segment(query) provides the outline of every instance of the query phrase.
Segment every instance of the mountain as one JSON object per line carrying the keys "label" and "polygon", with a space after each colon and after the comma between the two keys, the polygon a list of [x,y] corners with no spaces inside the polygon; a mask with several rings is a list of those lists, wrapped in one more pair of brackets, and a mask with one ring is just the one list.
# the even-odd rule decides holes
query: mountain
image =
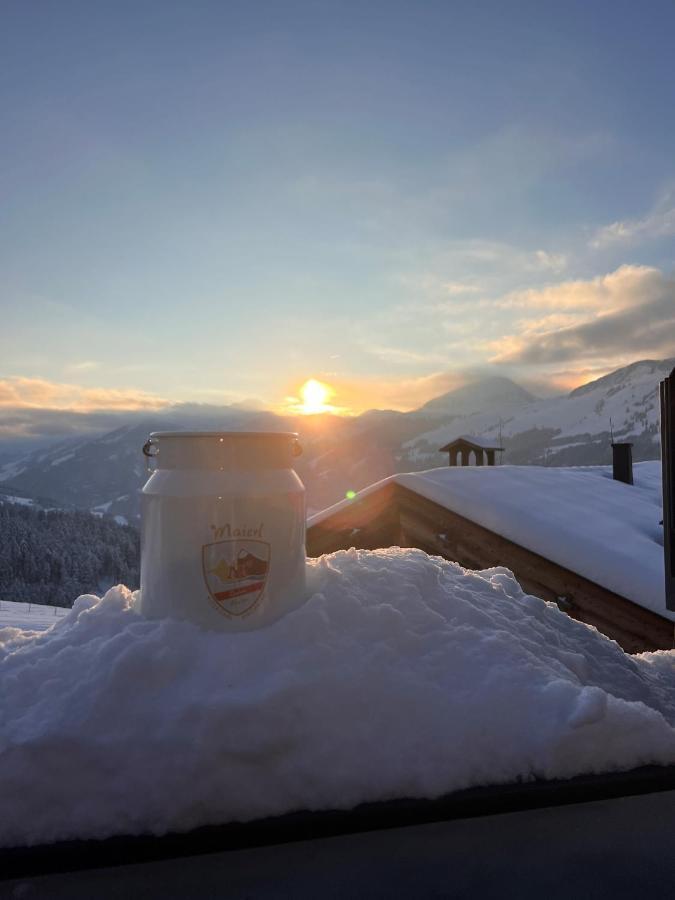
{"label": "mountain", "polygon": [[72,440],[9,460],[0,472],[3,490],[48,497],[59,506],[84,509],[132,523],[139,521],[139,492],[148,475],[141,449],[151,430],[298,430],[304,451],[295,464],[306,487],[309,512],[319,510],[390,474],[444,465],[447,461],[438,448],[462,433],[500,437],[506,449],[503,462],[522,464],[573,465],[608,463],[611,459],[610,419],[615,439],[631,439],[635,460],[658,458],[658,383],[673,367],[673,360],[646,360],[632,364],[559,397],[537,399],[508,378],[481,378],[443,395],[410,413],[373,409],[358,417],[322,416],[281,416],[268,412],[184,404],[171,408],[164,418],[158,414],[94,438]]}
{"label": "mountain", "polygon": [[495,411],[499,414],[504,415],[513,412],[534,401],[533,395],[508,378],[495,376],[483,378],[446,393],[429,401],[418,410],[417,414],[442,417],[471,415],[477,413],[487,413]]}
{"label": "mountain", "polygon": [[503,461],[516,464],[575,465],[601,464],[610,462],[612,434],[615,440],[630,440],[633,444],[633,455],[636,460],[659,458],[659,382],[672,370],[674,359],[658,361],[643,360],[624,367],[561,396],[531,401],[509,415],[477,414],[455,419],[419,435],[406,443],[402,449],[403,459],[412,465],[434,465],[438,459],[437,448],[463,433],[482,434],[496,439],[501,434],[506,453]]}
{"label": "mountain", "polygon": [[122,427],[99,438],[62,442],[48,450],[39,450],[13,462],[5,487],[12,487],[31,495],[52,497],[60,507],[84,509],[119,517],[117,521],[131,521],[137,517],[138,508],[137,492],[144,482],[145,468],[141,448],[148,435],[148,422]]}
{"label": "mountain", "polygon": [[141,449],[152,431],[193,430],[225,430],[230,428],[271,429],[283,427],[272,414],[226,407],[201,406],[196,404],[182,404],[171,409],[171,418],[157,414],[140,421],[134,416],[133,424],[125,425],[97,437],[62,441],[46,449],[40,448],[6,462],[0,469],[0,479],[6,490],[13,489],[31,496],[49,496],[59,507],[85,509],[100,515],[109,515],[121,522],[139,522],[139,491],[147,479],[146,460]]}

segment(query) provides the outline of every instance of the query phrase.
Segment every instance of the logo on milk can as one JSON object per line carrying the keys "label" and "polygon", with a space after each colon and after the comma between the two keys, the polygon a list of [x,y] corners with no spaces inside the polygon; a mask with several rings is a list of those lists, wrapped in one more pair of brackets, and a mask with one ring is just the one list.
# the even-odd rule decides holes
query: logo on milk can
{"label": "logo on milk can", "polygon": [[265,588],[270,562],[270,544],[262,540],[239,539],[219,541],[202,546],[202,564],[204,579],[210,595],[221,611],[230,616],[242,616],[252,611],[259,601]]}

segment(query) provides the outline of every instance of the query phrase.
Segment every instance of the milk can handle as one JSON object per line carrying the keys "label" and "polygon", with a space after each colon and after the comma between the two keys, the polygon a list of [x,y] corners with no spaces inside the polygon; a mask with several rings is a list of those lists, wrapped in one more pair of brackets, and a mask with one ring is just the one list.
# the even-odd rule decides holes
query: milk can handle
{"label": "milk can handle", "polygon": [[142,451],[146,458],[146,469],[148,472],[151,471],[150,466],[150,460],[158,455],[159,451],[159,447],[154,443],[152,439],[149,439],[143,446]]}

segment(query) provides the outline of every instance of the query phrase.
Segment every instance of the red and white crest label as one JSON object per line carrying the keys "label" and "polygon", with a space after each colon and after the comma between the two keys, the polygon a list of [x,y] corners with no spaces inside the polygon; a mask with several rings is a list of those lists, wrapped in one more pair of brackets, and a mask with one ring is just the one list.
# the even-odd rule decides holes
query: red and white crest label
{"label": "red and white crest label", "polygon": [[262,596],[269,571],[270,557],[270,544],[260,540],[227,540],[208,544],[202,547],[202,563],[204,579],[211,598],[227,616],[243,616],[252,611]]}

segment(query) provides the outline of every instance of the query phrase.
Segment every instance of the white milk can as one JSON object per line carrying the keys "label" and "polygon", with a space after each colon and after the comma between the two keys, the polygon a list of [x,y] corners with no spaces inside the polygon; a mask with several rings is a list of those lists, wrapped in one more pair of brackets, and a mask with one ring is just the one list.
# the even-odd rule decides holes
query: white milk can
{"label": "white milk can", "polygon": [[247,432],[153,432],[142,452],[154,459],[156,466],[142,492],[141,571],[140,612],[149,617],[173,616],[192,620],[202,626],[232,631],[264,627],[305,601],[305,488],[293,468],[293,458],[301,453],[295,433]]}

